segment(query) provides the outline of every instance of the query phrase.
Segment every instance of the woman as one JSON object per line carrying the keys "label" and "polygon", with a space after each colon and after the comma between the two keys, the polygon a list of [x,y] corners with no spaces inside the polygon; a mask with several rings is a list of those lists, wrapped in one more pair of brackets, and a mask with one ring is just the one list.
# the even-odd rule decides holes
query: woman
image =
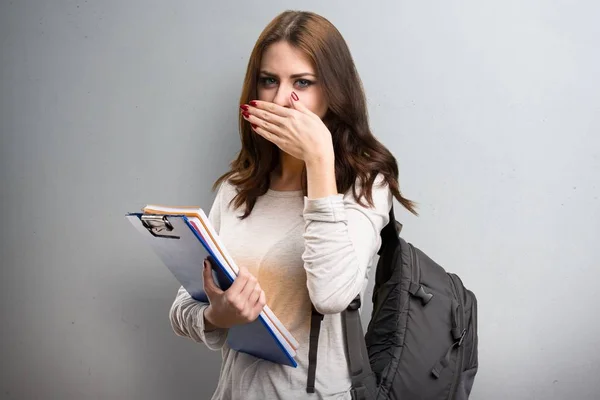
{"label": "woman", "polygon": [[[341,35],[329,21],[313,13],[287,11],[275,18],[261,34],[250,57],[241,97],[240,124],[242,147],[230,170],[215,183],[218,193],[208,216],[242,271],[228,291],[222,291],[214,284],[209,266],[205,260],[205,288],[211,305],[194,301],[184,289],[180,289],[169,314],[175,333],[203,343],[210,349],[222,351],[223,361],[219,382],[213,399],[350,399],[350,378],[345,354],[340,313],[366,287],[369,267],[380,245],[380,231],[388,222],[393,197],[414,213],[413,203],[401,196],[398,186],[398,169],[394,156],[370,133],[364,94],[349,51]],[[298,368],[286,367],[229,349],[225,341],[228,327],[255,320],[265,304],[269,305],[300,344],[297,356]],[[306,394],[311,304],[324,315],[319,342],[315,394]]]}

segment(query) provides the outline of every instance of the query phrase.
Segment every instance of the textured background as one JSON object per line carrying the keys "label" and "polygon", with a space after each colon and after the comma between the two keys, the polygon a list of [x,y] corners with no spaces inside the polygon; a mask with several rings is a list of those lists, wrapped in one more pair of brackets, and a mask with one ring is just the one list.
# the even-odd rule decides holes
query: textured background
{"label": "textured background", "polygon": [[[220,355],[174,335],[166,318],[178,284],[155,256],[151,254],[123,216],[147,203],[196,204],[208,208],[214,198],[210,188],[240,147],[237,133],[238,99],[249,52],[262,29],[276,14],[288,8],[313,10],[330,19],[346,38],[364,83],[373,131],[398,157],[404,194],[420,203],[420,218],[401,212],[405,236],[449,270],[459,273],[467,286],[478,295],[480,310],[480,369],[471,398],[478,400],[533,399],[597,399],[600,392],[600,307],[596,290],[600,273],[597,250],[600,233],[600,53],[600,8],[595,1],[476,1],[284,2],[121,1],[0,1],[0,203],[2,211],[0,300],[2,309],[0,399],[209,399],[218,376]],[[366,323],[370,306],[362,313]]]}

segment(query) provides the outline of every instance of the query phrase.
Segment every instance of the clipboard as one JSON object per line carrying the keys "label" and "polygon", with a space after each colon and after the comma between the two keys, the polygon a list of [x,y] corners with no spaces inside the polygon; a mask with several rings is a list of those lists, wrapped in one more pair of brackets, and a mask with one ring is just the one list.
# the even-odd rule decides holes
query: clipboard
{"label": "clipboard", "polygon": [[[229,288],[236,276],[219,247],[212,240],[213,235],[206,230],[204,224],[197,218],[185,215],[173,214],[128,213],[126,217],[173,275],[195,300],[208,303],[208,299],[203,287],[203,260],[209,256],[213,269],[213,276],[217,285],[223,290]],[[266,305],[256,320],[250,323],[229,328],[226,341],[230,348],[260,358],[292,367],[298,367],[295,359],[297,344],[294,339],[290,344],[272,320],[276,318]]]}

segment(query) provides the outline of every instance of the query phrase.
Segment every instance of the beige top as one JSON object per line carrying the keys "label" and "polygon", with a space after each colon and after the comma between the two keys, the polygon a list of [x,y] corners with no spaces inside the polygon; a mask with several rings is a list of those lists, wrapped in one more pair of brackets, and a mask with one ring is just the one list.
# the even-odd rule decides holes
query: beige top
{"label": "beige top", "polygon": [[[308,199],[299,191],[269,191],[258,199],[250,216],[242,221],[238,219],[243,209],[235,210],[227,205],[235,194],[235,188],[229,183],[222,184],[208,215],[228,250],[238,265],[244,265],[256,276],[266,295],[267,303],[300,344],[296,357],[297,368],[277,364],[229,349],[225,342],[227,330],[204,331],[203,312],[207,305],[196,301],[181,287],[170,310],[170,320],[175,333],[206,345],[210,350],[221,350],[223,359],[219,381],[212,399],[262,399],[349,399],[350,381],[340,314],[358,293],[364,294],[368,278],[368,271],[380,246],[380,231],[388,223],[392,197],[389,187],[382,184],[380,175],[373,186],[374,207],[364,208],[354,200],[351,192],[318,199]],[[325,315],[321,328],[318,351],[315,394],[306,394],[311,299],[317,310]]]}

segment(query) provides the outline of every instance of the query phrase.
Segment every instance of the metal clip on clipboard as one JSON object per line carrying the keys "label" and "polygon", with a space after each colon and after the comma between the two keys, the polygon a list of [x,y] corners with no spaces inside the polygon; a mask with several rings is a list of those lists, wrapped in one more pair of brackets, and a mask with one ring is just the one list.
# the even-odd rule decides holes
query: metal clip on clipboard
{"label": "metal clip on clipboard", "polygon": [[140,218],[143,226],[155,237],[175,239],[180,239],[180,236],[176,235],[173,231],[174,230],[173,226],[166,216],[162,215],[143,214]]}

